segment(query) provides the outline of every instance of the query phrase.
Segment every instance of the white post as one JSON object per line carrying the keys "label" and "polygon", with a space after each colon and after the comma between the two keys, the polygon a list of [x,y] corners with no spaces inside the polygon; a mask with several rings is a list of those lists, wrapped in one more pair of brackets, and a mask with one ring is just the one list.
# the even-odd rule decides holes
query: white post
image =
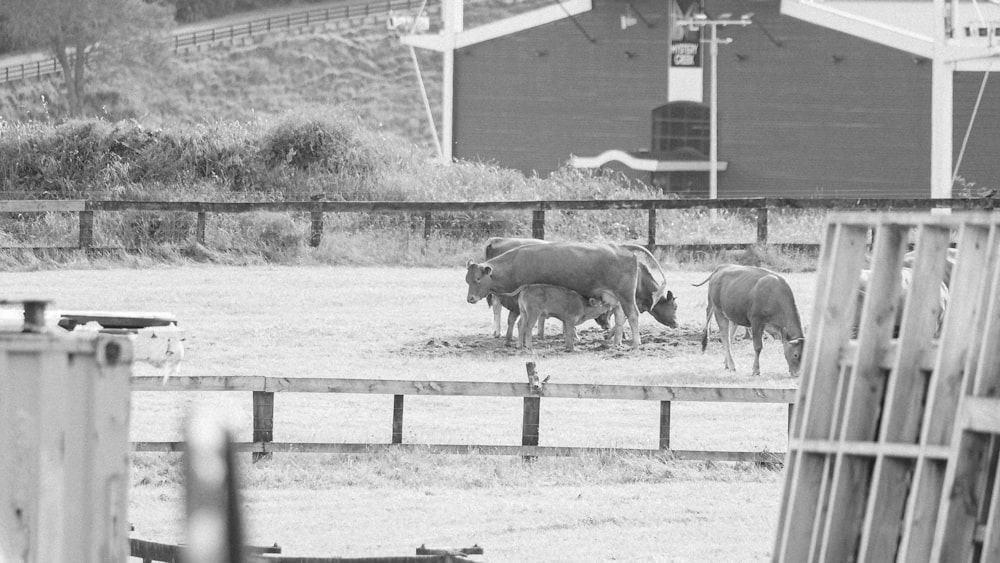
{"label": "white post", "polygon": [[[946,49],[949,39],[945,18],[947,11],[944,0],[934,0],[935,14],[934,42],[932,64],[932,121],[930,194],[932,198],[951,198],[952,191],[953,157],[952,153],[953,113],[953,80],[954,64],[946,61]],[[955,13],[953,9],[950,16],[954,17]],[[955,26],[954,19],[951,26]]]}
{"label": "white post", "polygon": [[718,71],[717,66],[718,56],[717,25],[708,25],[710,29],[710,63],[711,67],[710,84],[710,176],[709,195],[710,199],[718,199],[718,107]]}
{"label": "white post", "polygon": [[[442,158],[445,163],[450,163],[453,158],[454,96],[454,56],[455,52],[454,47],[450,47],[443,52],[442,110]],[[464,30],[464,11],[463,0],[442,0],[442,14],[444,33],[453,37]]]}

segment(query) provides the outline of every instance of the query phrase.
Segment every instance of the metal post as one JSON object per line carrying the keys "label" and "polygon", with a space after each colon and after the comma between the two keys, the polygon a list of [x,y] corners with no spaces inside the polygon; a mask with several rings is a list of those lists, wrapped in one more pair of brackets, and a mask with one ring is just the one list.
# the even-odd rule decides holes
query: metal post
{"label": "metal post", "polygon": [[93,224],[94,218],[93,211],[87,210],[79,212],[79,247],[83,249],[90,248],[93,244]]}
{"label": "metal post", "polygon": [[431,212],[424,212],[424,229],[423,236],[425,241],[429,239],[431,234]]}
{"label": "metal post", "polygon": [[[522,446],[539,446],[540,397],[523,397],[523,404],[522,435]],[[533,455],[523,455],[522,459],[526,461],[531,461],[537,457]]]}
{"label": "metal post", "polygon": [[710,82],[710,178],[709,195],[710,199],[717,199],[718,195],[718,117],[717,100],[718,96],[717,75],[718,58],[717,25],[710,25],[710,63],[711,67]]}
{"label": "metal post", "polygon": [[323,229],[323,211],[313,211],[311,214],[311,231],[309,243],[311,247],[318,247],[321,241]]}
{"label": "metal post", "polygon": [[207,219],[206,213],[200,210],[197,214],[196,235],[196,241],[198,244],[205,245],[205,234]]}
{"label": "metal post", "polygon": [[657,227],[656,211],[655,207],[648,210],[648,232],[647,247],[650,252],[654,251],[656,243],[656,225]]}

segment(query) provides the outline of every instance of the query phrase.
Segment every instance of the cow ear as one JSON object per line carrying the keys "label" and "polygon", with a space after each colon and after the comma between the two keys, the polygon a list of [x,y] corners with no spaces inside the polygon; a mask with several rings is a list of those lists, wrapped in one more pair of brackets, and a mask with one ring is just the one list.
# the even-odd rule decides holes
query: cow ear
{"label": "cow ear", "polygon": [[474,261],[472,259],[468,259],[466,265],[467,269],[470,267],[474,264]]}
{"label": "cow ear", "polygon": [[588,300],[590,306],[595,307],[599,305],[603,304],[603,301],[593,297],[590,297]]}
{"label": "cow ear", "polygon": [[666,294],[665,299],[668,301],[673,301],[675,298],[671,291],[668,290]]}
{"label": "cow ear", "polygon": [[493,270],[492,266],[487,265],[483,267],[483,273],[486,277],[492,274]]}

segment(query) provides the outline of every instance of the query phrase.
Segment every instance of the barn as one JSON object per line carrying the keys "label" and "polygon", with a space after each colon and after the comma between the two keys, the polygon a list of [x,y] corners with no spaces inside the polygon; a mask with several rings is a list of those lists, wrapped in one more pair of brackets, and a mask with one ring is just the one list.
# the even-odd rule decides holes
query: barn
{"label": "barn", "polygon": [[[888,6],[892,26],[877,23],[867,35],[844,27],[809,20],[771,0],[563,0],[504,20],[464,30],[461,1],[442,5],[443,32],[402,38],[408,45],[444,52],[445,72],[442,135],[444,157],[489,162],[543,177],[565,165],[614,168],[655,184],[667,192],[688,196],[749,197],[946,197],[951,195],[951,171],[961,178],[955,186],[996,187],[1000,176],[997,140],[1000,129],[1000,80],[988,81],[989,58],[947,62],[952,88],[951,119],[932,120],[933,48],[915,38],[934,22],[908,7],[932,2],[868,2]],[[932,128],[947,128],[952,164],[940,177],[950,180],[932,191]],[[712,56],[709,28],[674,24],[697,16],[737,23],[717,26],[716,56]],[[712,186],[711,108],[713,73],[717,100],[716,186]],[[1000,20],[1000,6],[983,3],[982,9]],[[989,50],[998,31],[987,25]],[[796,3],[837,6],[848,1]]]}

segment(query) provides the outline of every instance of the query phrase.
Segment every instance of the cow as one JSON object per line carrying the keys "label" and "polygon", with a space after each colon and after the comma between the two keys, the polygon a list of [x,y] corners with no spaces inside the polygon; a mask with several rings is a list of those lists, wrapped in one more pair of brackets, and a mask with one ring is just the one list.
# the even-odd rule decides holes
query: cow
{"label": "cow", "polygon": [[804,334],[793,294],[786,280],[779,275],[764,268],[735,265],[724,265],[716,268],[705,281],[692,285],[696,287],[708,283],[708,302],[701,344],[703,353],[707,346],[709,327],[713,312],[719,327],[725,354],[725,369],[735,371],[735,364],[731,353],[732,339],[738,325],[750,328],[755,354],[752,375],[760,375],[759,357],[762,349],[762,337],[765,330],[775,338],[781,340],[790,374],[795,377],[799,373],[804,340]]}
{"label": "cow", "polygon": [[[676,315],[677,304],[673,294],[669,291],[658,299],[654,306],[652,296],[659,290],[659,285],[646,265],[640,262],[640,268],[636,294],[636,302],[639,313],[648,312],[660,323],[671,328],[677,328]],[[507,345],[511,343],[513,327],[519,313],[516,299],[509,297],[496,298],[491,295],[486,297],[493,310],[494,320],[494,337],[499,337],[501,329],[501,306],[509,310],[506,338]],[[485,251],[486,259],[488,260],[513,249],[527,245],[548,244],[545,240],[529,238],[514,238],[494,237],[488,240]],[[594,319],[604,330],[609,327],[609,313],[605,313]],[[538,332],[539,337],[543,336],[545,315],[539,317]]]}
{"label": "cow", "polygon": [[577,292],[564,287],[545,284],[531,284],[522,286],[512,293],[499,295],[516,298],[520,314],[518,326],[519,348],[532,349],[532,330],[542,314],[560,319],[563,324],[563,331],[567,351],[574,350],[575,332],[574,327],[584,321],[592,319],[616,306],[617,302],[610,292],[604,291],[600,297],[585,298]]}
{"label": "cow", "polygon": [[[645,252],[651,256],[645,248],[634,245],[623,245],[576,243],[549,243],[522,246],[481,263],[468,262],[466,280],[468,287],[467,301],[474,304],[491,293],[509,293],[524,285],[538,283],[562,286],[588,296],[598,295],[607,290],[619,303],[615,310],[615,326],[612,336],[613,344],[621,344],[624,320],[627,316],[632,332],[632,347],[638,347],[641,342],[638,332],[638,312],[635,293],[638,282],[639,262],[633,251]],[[662,289],[655,291],[652,300],[657,302],[662,294]]]}
{"label": "cow", "polygon": [[[957,255],[957,249],[949,248],[946,253],[944,261],[944,271],[943,282],[946,286],[950,286],[950,279]],[[911,251],[904,254],[902,266],[905,268],[912,268],[916,258],[916,251]]]}

